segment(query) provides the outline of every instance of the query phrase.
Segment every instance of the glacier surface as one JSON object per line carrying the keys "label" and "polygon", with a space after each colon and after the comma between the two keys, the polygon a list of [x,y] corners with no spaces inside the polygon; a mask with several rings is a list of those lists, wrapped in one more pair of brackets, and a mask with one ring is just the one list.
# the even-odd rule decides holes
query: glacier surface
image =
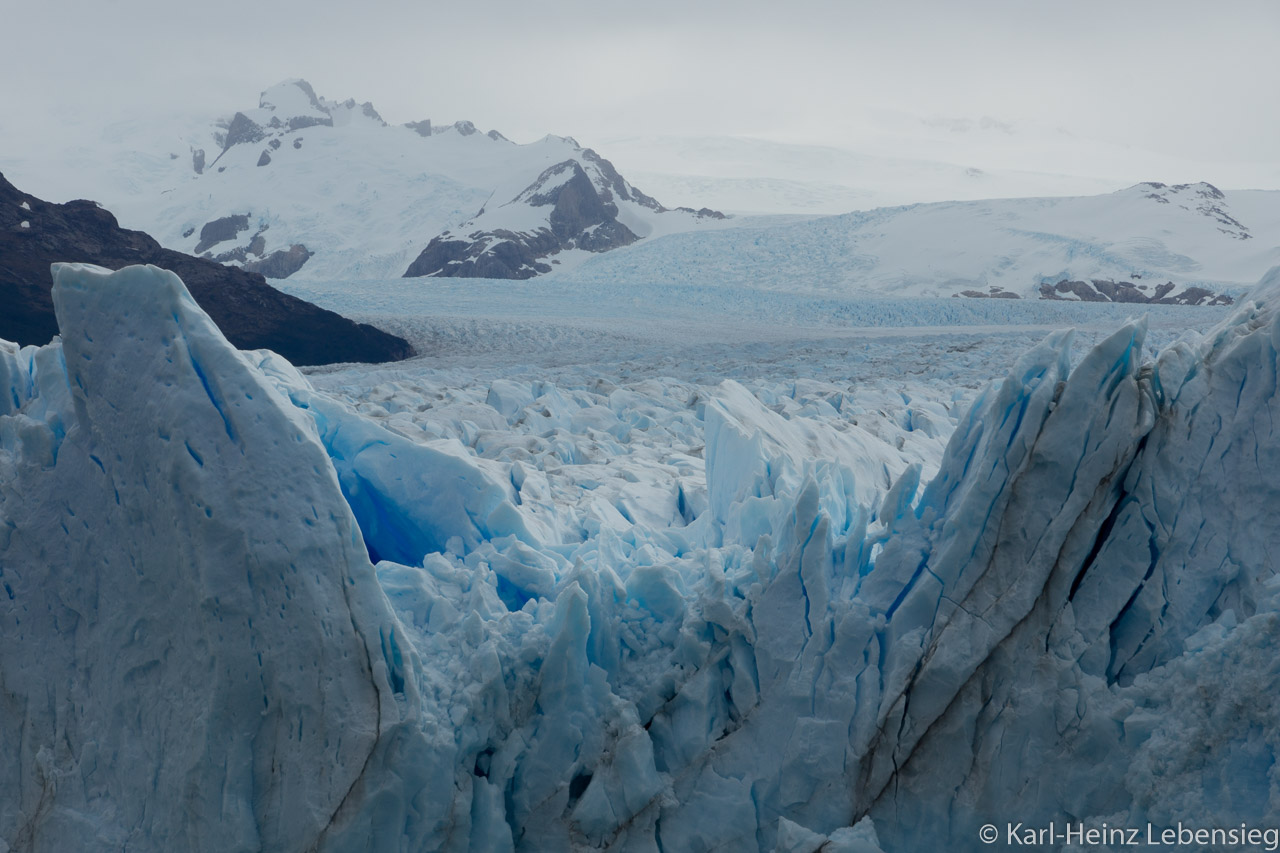
{"label": "glacier surface", "polygon": [[43,348],[0,349],[0,850],[827,850],[980,849],[980,824],[1059,820],[1262,825],[1280,818],[1276,776],[1279,600],[1273,562],[1280,443],[1272,430],[1280,337],[1280,272],[1273,272],[1216,328],[1144,356],[1146,321],[1127,322],[1076,357],[1070,333],[1050,333],[989,385],[942,394],[879,393],[799,378],[783,383],[647,378],[585,385],[494,374],[477,389],[398,370],[302,374],[274,353],[234,351],[170,272],[56,265],[54,295],[64,338]]}

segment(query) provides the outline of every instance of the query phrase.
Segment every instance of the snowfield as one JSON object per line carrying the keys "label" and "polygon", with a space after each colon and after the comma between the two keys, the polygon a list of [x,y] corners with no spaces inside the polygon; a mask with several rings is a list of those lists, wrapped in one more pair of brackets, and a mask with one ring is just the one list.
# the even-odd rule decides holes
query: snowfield
{"label": "snowfield", "polygon": [[1041,282],[1100,279],[1130,282],[1149,294],[1166,281],[1236,294],[1248,289],[1270,268],[1280,263],[1280,191],[1223,191],[1207,183],[1173,185],[1141,183],[1107,195],[944,202],[868,210],[758,228],[741,219],[739,228],[673,235],[592,258],[567,274],[581,282],[647,282],[745,284],[755,288],[883,295],[947,297],[969,291],[1001,290],[1025,298],[1037,298]]}

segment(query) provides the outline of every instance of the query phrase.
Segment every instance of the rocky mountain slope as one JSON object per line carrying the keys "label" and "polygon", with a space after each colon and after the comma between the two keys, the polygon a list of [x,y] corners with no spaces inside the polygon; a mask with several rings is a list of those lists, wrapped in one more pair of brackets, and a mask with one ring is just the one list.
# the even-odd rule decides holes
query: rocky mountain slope
{"label": "rocky mountain slope", "polygon": [[367,325],[357,323],[268,286],[262,276],[163,248],[145,233],[120,228],[114,216],[94,202],[82,200],[55,205],[17,190],[0,174],[0,328],[0,338],[24,344],[44,344],[59,331],[50,292],[50,264],[74,260],[114,269],[133,264],[155,264],[180,273],[195,299],[234,345],[243,349],[269,348],[300,364],[391,361],[408,357],[411,348],[404,340]]}
{"label": "rocky mountain slope", "polygon": [[405,277],[423,276],[508,278],[523,279],[550,272],[574,253],[600,253],[632,244],[653,231],[650,221],[657,214],[669,214],[689,220],[724,220],[724,215],[710,209],[669,211],[649,196],[630,186],[609,162],[589,149],[582,149],[579,157],[567,159],[544,170],[535,180],[508,201],[495,207],[486,206],[473,218],[433,239],[406,271]]}

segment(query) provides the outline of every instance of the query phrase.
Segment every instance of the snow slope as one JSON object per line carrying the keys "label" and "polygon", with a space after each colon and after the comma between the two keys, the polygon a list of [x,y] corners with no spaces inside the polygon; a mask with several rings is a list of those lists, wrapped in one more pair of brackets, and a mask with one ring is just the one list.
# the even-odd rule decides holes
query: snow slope
{"label": "snow slope", "polygon": [[[54,275],[63,342],[0,352],[0,676],[0,735],[22,748],[0,754],[0,834],[8,849],[553,850],[837,850],[983,849],[976,828],[1005,821],[1270,827],[1280,816],[1273,788],[1276,671],[1275,488],[1280,269],[1214,328],[1143,356],[1147,322],[1127,322],[1075,357],[1069,333],[1050,333],[983,389],[890,393],[929,384],[902,366],[882,385],[800,373],[805,351],[779,361],[779,375],[721,382],[562,368],[532,374],[447,364],[327,370],[306,378],[273,353],[236,353],[168,273],[61,266]],[[922,360],[967,383],[1003,351],[970,353],[948,330]],[[897,362],[922,348],[919,339],[893,344]]]}
{"label": "snow slope", "polygon": [[1220,191],[1208,184],[1177,185],[1141,184],[1102,196],[951,202],[882,209],[760,228],[742,228],[713,233],[676,235],[592,259],[573,273],[574,280],[749,285],[774,289],[911,296],[950,296],[966,291],[1003,290],[1023,297],[1038,296],[1041,282],[1097,279],[1129,282],[1151,294],[1162,282],[1240,293],[1280,259],[1280,191]]}
{"label": "snow slope", "polygon": [[600,143],[632,178],[671,203],[706,205],[735,214],[831,215],[888,206],[955,200],[1097,194],[1122,188],[1126,182],[1101,175],[1072,175],[989,167],[968,163],[916,157],[855,141],[844,147],[786,143],[756,138],[646,136],[609,138]]}

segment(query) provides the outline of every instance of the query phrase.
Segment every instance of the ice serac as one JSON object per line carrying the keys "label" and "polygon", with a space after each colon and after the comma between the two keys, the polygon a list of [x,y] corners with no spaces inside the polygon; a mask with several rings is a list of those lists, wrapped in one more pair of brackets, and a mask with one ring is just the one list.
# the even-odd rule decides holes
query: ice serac
{"label": "ice serac", "polygon": [[[1071,367],[1068,334],[1053,334],[980,398],[951,438],[937,475],[916,500],[911,479],[890,491],[864,540],[822,504],[822,473],[793,493],[794,510],[774,521],[753,549],[764,585],[747,593],[742,630],[755,682],[742,691],[737,661],[719,679],[733,688],[721,700],[690,679],[651,727],[659,767],[673,774],[677,804],[666,806],[656,825],[664,846],[700,851],[732,846],[785,849],[808,830],[822,839],[870,816],[884,850],[978,849],[982,823],[1088,820],[1128,826],[1196,814],[1206,825],[1265,824],[1280,812],[1271,784],[1275,752],[1259,740],[1280,723],[1267,697],[1280,681],[1274,662],[1258,650],[1276,624],[1275,526],[1266,521],[1280,497],[1268,474],[1280,460],[1280,442],[1272,431],[1280,334],[1280,272],[1272,272],[1232,318],[1201,342],[1186,341],[1143,363],[1143,323],[1129,323]],[[731,422],[709,406],[707,462],[713,512],[729,520],[764,494],[776,467],[753,468],[753,458],[769,458],[766,430]],[[1207,665],[1231,671],[1230,701],[1258,706],[1257,714],[1228,715],[1205,690]],[[722,621],[724,660],[732,661],[734,627]],[[715,471],[724,465],[737,477],[718,486]],[[1166,784],[1180,791],[1177,804],[1161,800]],[[704,818],[713,811],[738,817],[715,823]]]}
{"label": "ice serac", "polygon": [[115,272],[83,265],[55,265],[53,297],[65,338],[44,348],[0,349],[0,630],[0,743],[0,838],[14,850],[311,850],[335,826],[362,810],[365,775],[383,743],[412,711],[392,686],[402,676],[384,651],[396,631],[357,528],[312,425],[239,356],[172,273],[149,266]]}
{"label": "ice serac", "polygon": [[[483,457],[455,440],[409,442],[325,394],[274,354],[235,352],[167,272],[60,267],[55,295],[66,341],[41,348],[0,347],[0,743],[0,791],[0,841],[16,850],[671,850],[900,851],[982,849],[977,827],[1011,821],[1265,827],[1280,819],[1280,794],[1275,793],[1280,585],[1275,576],[1280,438],[1273,430],[1280,337],[1280,271],[1274,271],[1219,328],[1143,360],[1144,322],[1129,322],[1076,361],[1069,332],[1050,335],[977,399],[939,455],[913,462],[872,430],[816,426],[730,382],[701,403],[707,500],[613,521],[546,509],[547,485],[514,461]],[[575,404],[499,379],[486,397],[493,419],[516,421],[539,398],[549,422]],[[615,391],[619,411],[637,400]]]}
{"label": "ice serac", "polygon": [[[995,510],[982,526],[991,545],[959,549],[979,579],[965,599],[950,591],[945,537],[894,558],[888,544],[871,577],[896,565],[901,574],[914,564],[938,576],[937,614],[909,668],[908,687],[884,717],[868,772],[864,811],[873,815],[888,849],[910,849],[925,842],[973,846],[978,825],[1013,811],[1030,821],[1090,817],[1117,825],[1168,824],[1193,817],[1210,825],[1274,822],[1280,803],[1269,780],[1275,771],[1274,750],[1260,744],[1280,723],[1268,697],[1280,681],[1271,655],[1261,652],[1261,637],[1274,634],[1277,616],[1275,554],[1280,535],[1271,520],[1280,500],[1271,472],[1280,461],[1280,438],[1274,431],[1280,314],[1280,270],[1273,270],[1230,318],[1202,340],[1183,340],[1134,373],[1116,337],[1089,355],[1070,379],[1025,458],[1019,499]],[[952,481],[954,494],[979,482],[992,455],[978,454],[962,470],[955,459],[935,485]],[[923,525],[937,509],[939,490],[931,486],[908,527]],[[924,804],[944,792],[967,806],[946,816]],[[1076,378],[1092,369],[1094,394],[1071,397]],[[1059,415],[1084,441],[1050,429]],[[958,505],[943,512],[957,522],[977,515]],[[1256,707],[1259,713],[1224,713],[1223,703]]]}

